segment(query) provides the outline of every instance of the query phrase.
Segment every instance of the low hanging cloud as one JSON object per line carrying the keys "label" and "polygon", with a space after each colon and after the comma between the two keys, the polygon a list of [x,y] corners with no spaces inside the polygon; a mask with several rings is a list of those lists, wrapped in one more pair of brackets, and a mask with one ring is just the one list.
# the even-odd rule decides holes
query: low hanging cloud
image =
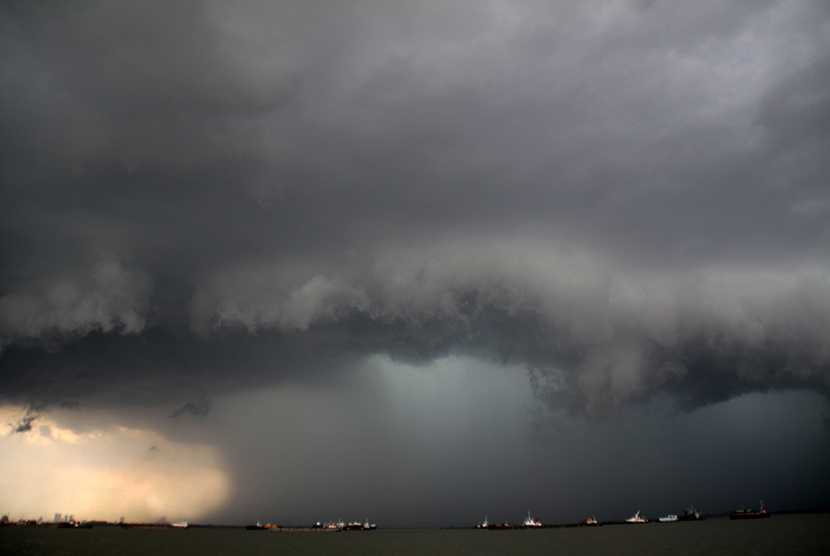
{"label": "low hanging cloud", "polygon": [[550,408],[603,419],[632,404],[666,393],[686,410],[754,391],[808,387],[827,394],[830,372],[828,140],[828,9],[823,3],[737,3],[702,5],[620,0],[609,2],[423,2],[405,7],[386,3],[281,5],[200,1],[133,6],[98,1],[68,7],[8,3],[1,8],[0,70],[7,85],[0,110],[2,193],[0,208],[0,396],[23,404],[169,404],[175,415],[206,415],[218,393],[322,376],[347,377],[360,363],[380,354],[419,365],[453,354],[526,366],[537,395]]}
{"label": "low hanging cloud", "polygon": [[205,417],[210,413],[212,405],[210,401],[204,398],[199,399],[194,401],[190,401],[186,403],[171,414],[169,418],[174,418],[186,415],[190,415],[200,417]]}
{"label": "low hanging cloud", "polygon": [[5,344],[13,343],[23,340],[39,340],[46,336],[69,337],[81,337],[91,332],[134,334],[140,333],[144,327],[152,290],[152,280],[144,273],[127,270],[115,260],[104,260],[95,264],[86,272],[73,277],[59,277],[28,288],[25,292],[14,293],[0,297],[0,341]]}
{"label": "low hanging cloud", "polygon": [[[465,249],[461,255],[403,264],[377,263],[358,277],[326,279],[318,275],[293,288],[275,289],[278,277],[244,275],[244,284],[225,278],[212,315],[213,331],[229,328],[297,333],[315,329],[331,334],[340,327],[347,337],[334,340],[345,345],[363,338],[367,354],[394,348],[394,336],[406,337],[424,345],[428,357],[440,357],[448,351],[473,352],[527,365],[544,378],[538,394],[555,408],[562,407],[604,418],[629,402],[645,400],[656,392],[667,391],[677,396],[680,405],[689,409],[748,391],[795,386],[814,387],[826,392],[830,382],[830,348],[825,344],[830,330],[830,284],[820,268],[793,271],[717,268],[689,272],[616,270],[597,258],[558,253],[549,249],[505,246],[501,249]],[[697,390],[698,380],[710,374],[714,381],[711,393]],[[353,326],[356,318],[368,321],[365,331]],[[267,292],[249,286],[253,283],[268,284]],[[734,383],[732,390],[723,390],[721,380]],[[517,336],[503,333],[511,327],[521,331]],[[205,332],[204,320],[195,329]]]}
{"label": "low hanging cloud", "polygon": [[31,407],[26,411],[26,414],[15,423],[11,424],[11,434],[18,433],[25,433],[31,431],[34,422],[43,415],[43,411],[41,408]]}

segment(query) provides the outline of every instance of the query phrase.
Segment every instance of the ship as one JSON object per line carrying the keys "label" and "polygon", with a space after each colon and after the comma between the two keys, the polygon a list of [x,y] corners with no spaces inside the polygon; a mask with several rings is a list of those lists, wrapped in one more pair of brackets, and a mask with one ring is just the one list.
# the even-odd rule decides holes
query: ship
{"label": "ship", "polygon": [[377,525],[369,522],[368,517],[363,524],[358,521],[352,522],[344,526],[341,522],[338,526],[343,530],[350,531],[362,531],[377,530]]}
{"label": "ship", "polygon": [[477,529],[485,529],[489,528],[489,523],[488,518],[486,515],[485,518],[483,522],[477,525],[476,526]]}
{"label": "ship", "polygon": [[522,524],[522,527],[524,528],[543,527],[540,521],[533,518],[529,511],[527,517]]}
{"label": "ship", "polygon": [[337,532],[343,531],[347,525],[341,520],[335,521],[331,521],[322,523],[318,521],[310,528],[316,531]]}
{"label": "ship", "polygon": [[93,528],[93,524],[86,522],[78,522],[74,521],[66,521],[58,523],[57,526],[58,528],[89,529]]}
{"label": "ship", "polygon": [[765,507],[762,500],[761,502],[759,510],[754,510],[743,508],[730,513],[729,515],[730,519],[750,519],[767,518],[771,516]]}
{"label": "ship", "polygon": [[118,523],[119,527],[126,529],[156,530],[180,529],[184,529],[186,527],[178,526],[174,527],[174,524],[166,523]]}
{"label": "ship", "polygon": [[345,529],[346,525],[341,519],[337,519],[339,520],[335,522],[327,522],[323,527],[324,530],[333,531],[342,531]]}
{"label": "ship", "polygon": [[674,514],[667,514],[669,515],[663,516],[658,518],[658,522],[664,523],[667,522],[677,522],[679,518],[678,519],[678,515]]}
{"label": "ship", "polygon": [[581,524],[585,525],[590,526],[597,526],[600,524],[595,516],[592,516],[588,518]]}
{"label": "ship", "polygon": [[638,510],[635,515],[625,520],[627,524],[628,523],[648,523],[648,520],[644,518],[640,515],[640,511]]}
{"label": "ship", "polygon": [[319,523],[309,526],[296,526],[274,525],[265,525],[264,529],[269,531],[281,533],[302,532],[340,532],[345,530],[337,524],[325,525]]}
{"label": "ship", "polygon": [[683,515],[678,515],[678,521],[689,521],[700,520],[705,519],[697,509],[693,505],[689,508],[683,510]]}

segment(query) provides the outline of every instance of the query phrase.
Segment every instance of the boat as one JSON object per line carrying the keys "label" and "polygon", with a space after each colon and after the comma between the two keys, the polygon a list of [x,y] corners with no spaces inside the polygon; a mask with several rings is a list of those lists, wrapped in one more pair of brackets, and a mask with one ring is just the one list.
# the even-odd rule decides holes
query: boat
{"label": "boat", "polygon": [[674,522],[678,521],[678,516],[675,514],[668,514],[670,515],[663,516],[658,518],[658,522],[663,522],[661,523],[670,522]]}
{"label": "boat", "polygon": [[334,522],[328,522],[322,527],[326,530],[333,531],[343,531],[347,525],[341,520]]}
{"label": "boat", "polygon": [[528,511],[528,516],[522,524],[522,527],[526,528],[543,527],[540,521],[534,519]]}
{"label": "boat", "polygon": [[118,523],[119,527],[126,529],[153,530],[164,530],[173,528],[172,524],[164,523]]}
{"label": "boat", "polygon": [[770,517],[768,510],[764,507],[763,501],[761,501],[759,510],[754,510],[743,508],[730,513],[729,515],[730,519],[751,519],[766,518]]}
{"label": "boat", "polygon": [[373,530],[377,529],[377,525],[369,522],[368,517],[363,524],[357,521],[348,523],[350,524],[345,525],[341,523],[337,523],[336,527],[342,530],[351,531],[364,531]]}
{"label": "boat", "polygon": [[648,523],[648,520],[644,518],[640,515],[640,511],[638,510],[635,515],[625,520],[627,524],[628,523]]}
{"label": "boat", "polygon": [[245,528],[247,530],[266,530],[265,526],[262,525],[260,521],[259,521],[254,525],[246,525]]}
{"label": "boat", "polygon": [[188,522],[186,521],[178,521],[171,524],[169,525],[173,528],[185,529],[188,528]]}
{"label": "boat", "polygon": [[697,510],[693,505],[689,508],[683,510],[683,515],[678,515],[678,521],[687,521],[700,520],[704,519],[699,510]]}
{"label": "boat", "polygon": [[599,525],[599,523],[595,516],[592,516],[588,518],[582,523],[585,525],[591,526],[595,526]]}
{"label": "boat", "polygon": [[483,522],[477,525],[476,526],[477,529],[487,529],[489,526],[488,518],[486,515],[485,518]]}
{"label": "boat", "polygon": [[335,531],[337,532],[345,530],[346,524],[339,520],[337,522],[331,521],[323,523],[318,521],[310,528],[316,531]]}
{"label": "boat", "polygon": [[94,528],[91,523],[84,522],[68,521],[64,521],[66,522],[61,522],[57,524],[57,528],[88,529]]}

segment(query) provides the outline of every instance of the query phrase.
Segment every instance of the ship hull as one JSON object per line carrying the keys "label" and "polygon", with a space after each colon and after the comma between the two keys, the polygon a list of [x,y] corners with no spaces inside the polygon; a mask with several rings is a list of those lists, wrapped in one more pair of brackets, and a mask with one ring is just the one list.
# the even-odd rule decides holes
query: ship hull
{"label": "ship hull", "polygon": [[771,516],[768,512],[754,511],[746,511],[744,512],[731,512],[729,515],[730,519],[735,520],[755,519],[768,518]]}

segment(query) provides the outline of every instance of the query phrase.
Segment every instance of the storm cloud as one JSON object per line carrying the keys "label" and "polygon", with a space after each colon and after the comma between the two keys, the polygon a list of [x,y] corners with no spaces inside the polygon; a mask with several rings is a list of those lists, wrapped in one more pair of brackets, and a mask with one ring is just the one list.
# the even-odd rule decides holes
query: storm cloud
{"label": "storm cloud", "polygon": [[380,356],[413,371],[452,357],[522,370],[534,398],[545,411],[603,423],[630,408],[661,400],[686,413],[751,394],[792,390],[828,395],[830,372],[830,9],[822,2],[753,2],[683,3],[618,0],[607,2],[295,2],[5,3],[0,10],[0,180],[0,398],[30,407],[154,408],[169,416],[214,418],[214,397],[274,388],[349,383]]}

